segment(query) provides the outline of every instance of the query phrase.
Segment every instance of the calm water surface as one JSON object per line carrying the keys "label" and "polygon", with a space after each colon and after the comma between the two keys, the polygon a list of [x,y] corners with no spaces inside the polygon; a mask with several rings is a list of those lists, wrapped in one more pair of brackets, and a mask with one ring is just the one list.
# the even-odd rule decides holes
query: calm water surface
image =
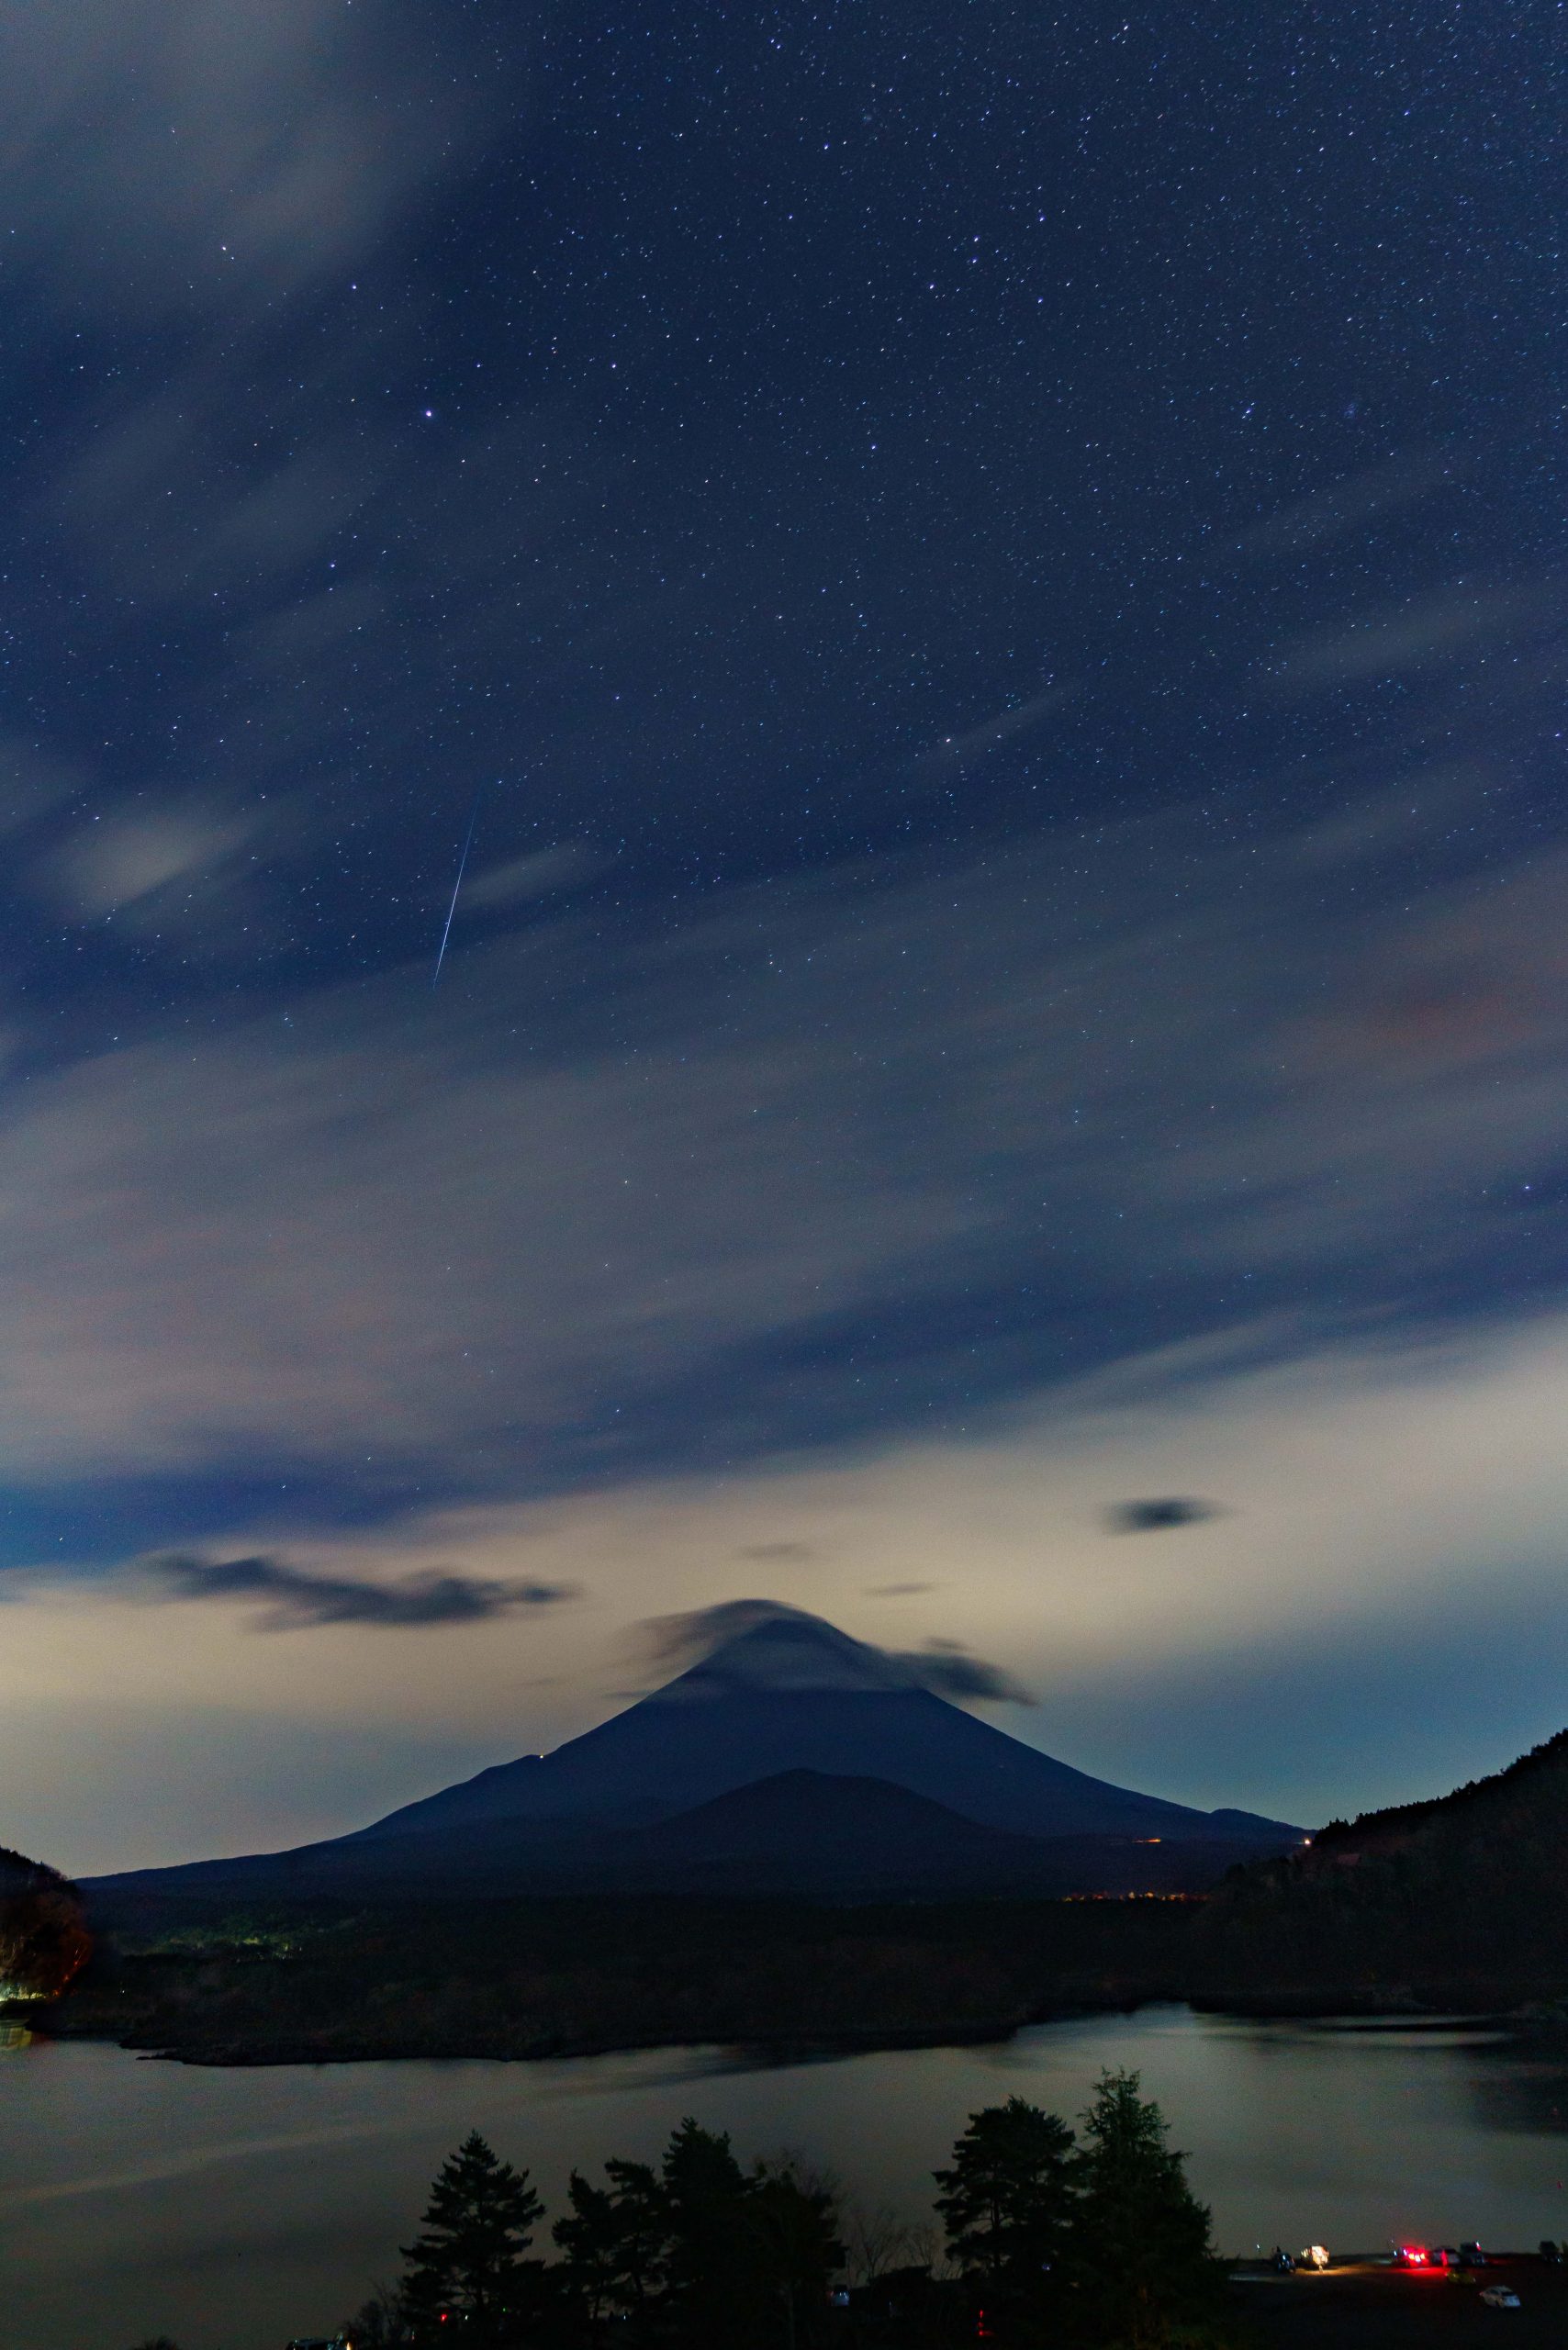
{"label": "calm water surface", "polygon": [[707,2050],[539,2065],[410,2062],[244,2071],[188,2068],[84,2043],[0,2048],[0,2350],[119,2350],[164,2332],[188,2350],[278,2350],[292,2333],[327,2331],[355,2307],[373,2278],[393,2276],[438,2161],[474,2126],[510,2159],[528,2165],[555,2210],[567,2172],[614,2153],[650,2159],[684,2113],[732,2132],[743,2156],[794,2146],[830,2165],[866,2199],[916,2216],[929,2210],[930,2177],[970,2109],[1014,2093],[1074,2116],[1103,2066],[1132,2065],[1164,2105],[1226,2250],[1319,2239],[1345,2248],[1375,2248],[1404,2233],[1518,2244],[1568,2232],[1568,2066],[1486,2031],[1239,2022],[1163,2008],[1036,2028],[994,2048],[904,2052],[770,2068]]}

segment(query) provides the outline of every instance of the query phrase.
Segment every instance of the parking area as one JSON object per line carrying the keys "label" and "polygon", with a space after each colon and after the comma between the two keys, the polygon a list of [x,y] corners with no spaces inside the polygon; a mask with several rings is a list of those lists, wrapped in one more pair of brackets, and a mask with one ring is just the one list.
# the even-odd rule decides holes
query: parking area
{"label": "parking area", "polygon": [[[1260,2343],[1285,2350],[1331,2344],[1334,2350],[1416,2350],[1430,2344],[1450,2350],[1512,2343],[1524,2350],[1563,2350],[1568,2342],[1568,2269],[1526,2255],[1498,2255],[1474,2276],[1395,2271],[1382,2260],[1337,2260],[1326,2273],[1278,2277],[1257,2264],[1242,2264],[1232,2288],[1238,2309],[1255,2327]],[[1497,2287],[1518,2293],[1519,2308],[1497,2308],[1483,2300],[1482,2292]]]}

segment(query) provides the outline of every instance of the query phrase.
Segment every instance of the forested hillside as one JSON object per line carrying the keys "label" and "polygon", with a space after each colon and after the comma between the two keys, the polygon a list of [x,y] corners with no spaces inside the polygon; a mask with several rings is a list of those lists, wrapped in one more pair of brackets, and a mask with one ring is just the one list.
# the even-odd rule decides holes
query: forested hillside
{"label": "forested hillside", "polygon": [[1430,2004],[1509,2006],[1568,1995],[1568,1881],[1562,1863],[1568,1837],[1568,1731],[1563,1731],[1495,1774],[1466,1785],[1447,1796],[1334,1821],[1302,1852],[1237,1872],[1206,1908],[1193,1950],[1208,1998],[1241,2001],[1300,1994],[1303,2003],[1318,2006],[1338,1990],[1350,1994],[1404,1992]]}
{"label": "forested hillside", "polygon": [[62,1991],[82,1967],[91,1948],[75,1889],[58,1872],[10,1850],[0,1847],[0,1998],[53,1996]]}

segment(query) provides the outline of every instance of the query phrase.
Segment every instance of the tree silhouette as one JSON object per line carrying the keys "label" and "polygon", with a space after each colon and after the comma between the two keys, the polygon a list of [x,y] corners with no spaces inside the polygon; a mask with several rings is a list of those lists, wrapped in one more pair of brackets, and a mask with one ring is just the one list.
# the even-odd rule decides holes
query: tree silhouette
{"label": "tree silhouette", "polygon": [[976,2295],[985,2302],[988,2326],[999,2334],[1020,2340],[1039,2330],[1047,2305],[1056,2298],[1058,2263],[1072,2204],[1072,2132],[1063,2120],[1014,2096],[1003,2105],[975,2111],[954,2147],[952,2167],[934,2174],[940,2190],[935,2202],[945,2221],[950,2254]]}
{"label": "tree silhouette", "polygon": [[831,2278],[845,2266],[845,2248],[838,2237],[834,2188],[828,2181],[809,2176],[795,2158],[786,2157],[775,2163],[758,2165],[753,2174],[745,2211],[745,2235],[751,2251],[755,2283],[761,2294],[756,2338],[776,2340],[787,2350],[806,2350],[821,2338],[826,2322]]}
{"label": "tree silhouette", "polygon": [[481,2135],[474,2131],[442,2165],[433,2182],[420,2235],[402,2251],[408,2268],[401,2288],[402,2305],[421,2334],[439,2327],[443,2312],[463,2322],[463,2340],[476,2344],[499,2341],[521,2305],[532,2265],[521,2259],[543,2208],[526,2174],[500,2162]]}
{"label": "tree silhouette", "polygon": [[1074,2322],[1090,2342],[1115,2344],[1118,2350],[1162,2350],[1176,2338],[1189,2340],[1218,2313],[1226,2269],[1211,2246],[1209,2211],[1193,2194],[1185,2179],[1182,2155],[1168,2147],[1166,2124],[1158,2104],[1139,2098],[1139,2075],[1124,2071],[1102,2074],[1093,2102],[1082,2117],[1084,2145],[1074,2165],[1079,2196],[1067,2256]]}
{"label": "tree silhouette", "polygon": [[604,2165],[609,2186],[598,2188],[574,2170],[568,2185],[569,2212],[554,2223],[553,2237],[565,2255],[565,2283],[594,2323],[612,2313],[641,2323],[661,2284],[667,2255],[670,2229],[670,2201],[655,2172],[644,2164],[611,2158]]}
{"label": "tree silhouette", "polygon": [[340,2336],[353,2350],[391,2350],[407,2340],[405,2308],[401,2293],[397,2287],[376,2282],[354,2315],[339,2328]]}
{"label": "tree silhouette", "polygon": [[695,2345],[729,2342],[744,2328],[743,2316],[757,2300],[756,2271],[745,2232],[745,2211],[751,2188],[731,2150],[730,2137],[707,2132],[689,2116],[673,2133],[663,2160],[661,2176],[669,2220],[666,2287],[669,2308],[681,2339]]}

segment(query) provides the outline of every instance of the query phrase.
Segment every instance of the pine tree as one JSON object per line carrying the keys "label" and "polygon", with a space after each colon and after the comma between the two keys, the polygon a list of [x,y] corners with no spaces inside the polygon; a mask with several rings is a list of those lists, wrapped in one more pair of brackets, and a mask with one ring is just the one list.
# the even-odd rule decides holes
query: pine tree
{"label": "pine tree", "polygon": [[1209,2211],[1192,2193],[1183,2173],[1183,2155],[1167,2146],[1167,2127],[1158,2104],[1141,2099],[1137,2073],[1103,2073],[1093,2102],[1082,2117],[1084,2142],[1075,2165],[1079,2195],[1067,2260],[1074,2332],[1088,2343],[1129,2350],[1162,2350],[1174,2342],[1202,2340],[1219,2311],[1226,2269],[1211,2246]]}
{"label": "pine tree", "polygon": [[777,2341],[783,2350],[806,2350],[822,2338],[828,2312],[831,2278],[845,2266],[845,2249],[837,2235],[836,2193],[830,2182],[806,2175],[793,2157],[756,2166],[745,2208],[745,2236],[752,2252],[759,2322],[754,2339]]}
{"label": "pine tree", "polygon": [[689,2116],[673,2134],[664,2158],[661,2177],[668,2211],[670,2233],[666,2272],[668,2301],[681,2340],[698,2346],[729,2341],[745,2333],[745,2316],[756,2299],[755,2266],[748,2258],[744,2220],[751,2187],[732,2153],[730,2137],[707,2132]]}
{"label": "pine tree", "polygon": [[641,2325],[657,2292],[667,2255],[670,2221],[668,2199],[652,2169],[644,2165],[611,2158],[605,2165],[609,2187],[598,2188],[574,2171],[568,2186],[569,2212],[555,2223],[552,2233],[565,2254],[565,2281],[594,2322],[612,2312]]}
{"label": "pine tree", "polygon": [[525,2172],[501,2163],[483,2137],[474,2131],[442,2165],[433,2183],[420,2237],[401,2250],[409,2266],[400,2289],[404,2307],[422,2337],[439,2330],[443,2311],[463,2322],[463,2341],[476,2345],[502,2342],[523,2300],[532,2267],[521,2259],[543,2208]]}
{"label": "pine tree", "polygon": [[1040,2331],[1046,2310],[1055,2298],[1058,2260],[1073,2199],[1071,2163],[1072,2132],[1061,2119],[1014,2096],[1003,2105],[976,2111],[954,2148],[952,2167],[935,2174],[940,2190],[935,2204],[945,2221],[950,2253],[986,2311],[988,2324],[998,2335],[1024,2341]]}
{"label": "pine tree", "polygon": [[610,2191],[594,2186],[574,2169],[566,2186],[569,2211],[554,2223],[552,2236],[564,2254],[563,2280],[572,2298],[594,2326],[616,2308],[619,2276],[619,2234]]}

